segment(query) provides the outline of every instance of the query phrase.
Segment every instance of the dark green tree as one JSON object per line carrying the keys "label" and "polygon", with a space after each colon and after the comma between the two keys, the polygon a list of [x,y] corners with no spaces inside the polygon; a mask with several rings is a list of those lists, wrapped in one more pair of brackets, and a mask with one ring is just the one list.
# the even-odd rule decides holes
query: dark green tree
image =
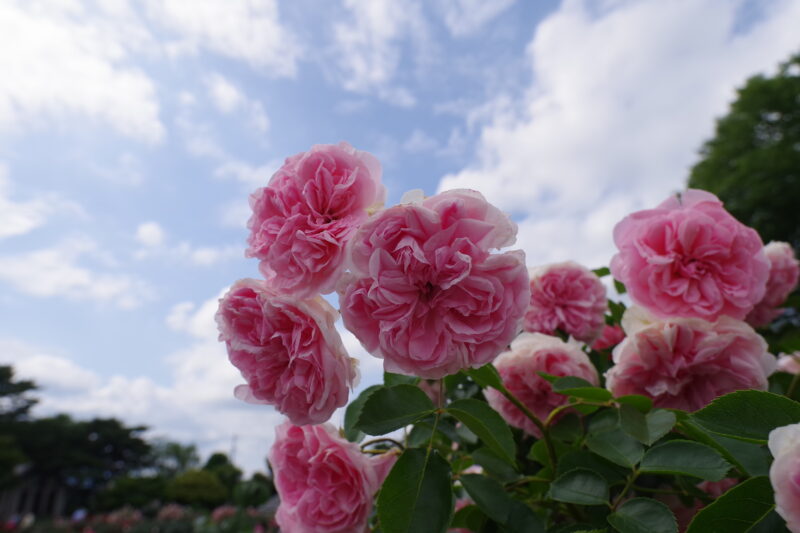
{"label": "dark green tree", "polygon": [[242,471],[235,466],[230,460],[226,454],[218,452],[211,455],[203,467],[203,470],[213,473],[222,483],[230,493],[242,477]]}
{"label": "dark green tree", "polygon": [[200,464],[200,459],[195,445],[191,444],[185,445],[177,442],[160,440],[153,443],[152,448],[152,459],[153,467],[159,476],[171,479],[191,469],[197,468]]}
{"label": "dark green tree", "polygon": [[4,365],[0,367],[0,423],[26,419],[29,415],[30,409],[39,401],[28,394],[37,389],[36,385],[32,381],[26,380],[14,380],[14,372],[12,366]]}
{"label": "dark green tree", "polygon": [[765,243],[774,240],[790,242],[796,250],[800,250],[800,53],[779,66],[778,74],[771,77],[752,76],[740,90],[728,114],[717,121],[715,137],[706,142],[700,151],[701,160],[692,168],[688,187],[704,189],[714,193],[725,203],[725,207],[740,221],[758,231]]}
{"label": "dark green tree", "polygon": [[203,470],[190,470],[178,476],[167,485],[166,494],[168,498],[179,503],[208,508],[212,508],[225,502],[228,496],[228,490],[213,473]]}

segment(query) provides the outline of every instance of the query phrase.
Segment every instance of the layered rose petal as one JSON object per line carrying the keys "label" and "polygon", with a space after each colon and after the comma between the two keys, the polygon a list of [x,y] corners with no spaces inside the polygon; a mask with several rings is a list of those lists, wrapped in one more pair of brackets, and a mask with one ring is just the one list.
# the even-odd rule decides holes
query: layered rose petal
{"label": "layered rose petal", "polygon": [[524,320],[524,330],[531,332],[538,332],[551,335],[560,330],[586,343],[590,343],[601,334],[604,324],[604,315],[607,309],[606,290],[599,278],[586,268],[576,263],[569,261],[530,269],[531,301]]}
{"label": "layered rose petal", "polygon": [[657,317],[697,317],[712,321],[724,315],[742,319],[763,296],[770,265],[763,252],[761,239],[754,230],[743,225],[730,215],[715,196],[705,191],[689,190],[679,197],[672,196],[655,209],[636,212],[624,218],[614,229],[614,239],[619,251],[611,261],[613,276],[625,284],[633,301],[646,308]]}
{"label": "layered rose petal", "polygon": [[285,414],[296,424],[315,424],[328,420],[335,409],[347,403],[349,389],[353,386],[356,375],[356,361],[348,357],[334,324],[337,312],[321,298],[298,300],[272,292],[264,282],[245,278],[237,282],[221,300],[216,318],[220,332],[220,340],[225,341],[231,363],[238,368],[247,383],[236,388],[235,397],[250,402],[274,405],[277,410]]}
{"label": "layered rose petal", "polygon": [[528,276],[524,264],[524,254],[518,251],[490,255],[489,248],[510,244],[516,226],[474,191],[449,191],[418,203],[399,205],[379,213],[361,227],[351,243],[351,275],[344,277],[339,287],[340,305],[345,325],[372,355],[384,358],[385,370],[436,379],[468,367],[475,367],[490,362],[516,335],[529,298]]}
{"label": "layered rose petal", "polygon": [[[504,386],[539,418],[545,420],[552,410],[568,402],[567,396],[553,392],[550,384],[537,373],[542,372],[557,376],[574,376],[582,378],[597,386],[599,382],[597,372],[586,354],[573,342],[567,343],[555,337],[536,333],[521,333],[511,344],[510,350],[498,355],[493,364],[503,380]],[[540,438],[540,431],[532,421],[498,391],[494,389],[485,389],[484,393],[489,404],[502,415],[508,423]]]}
{"label": "layered rose petal", "polygon": [[370,154],[356,150],[346,143],[335,145],[316,145],[307,152],[290,157],[271,179],[268,186],[257,190],[251,195],[250,202],[253,214],[248,222],[250,233],[246,255],[260,260],[260,270],[275,290],[301,297],[332,291],[344,268],[344,248],[357,227],[368,217],[370,211],[382,205],[387,191],[380,182],[381,171],[379,162]]}
{"label": "layered rose petal", "polygon": [[605,325],[600,336],[597,338],[591,346],[592,349],[598,351],[611,349],[621,342],[625,337],[625,333],[621,327],[616,325],[613,326]]}
{"label": "layered rose petal", "polygon": [[397,457],[390,453],[371,458],[361,452],[358,445],[342,439],[334,427],[328,424],[300,427],[285,423],[276,428],[276,439],[270,454],[270,462],[275,472],[275,486],[281,501],[275,518],[284,533],[358,533],[366,531],[368,518],[371,511],[373,498]]}
{"label": "layered rose petal", "polygon": [[774,459],[769,472],[770,479],[775,495],[776,512],[786,521],[787,528],[794,533],[800,533],[800,423],[774,429],[769,436],[768,445]]}
{"label": "layered rose petal", "polygon": [[696,319],[676,319],[654,322],[629,333],[628,337],[613,350],[614,365],[606,374],[606,386],[615,396],[638,394],[652,398],[656,406],[693,411],[703,407],[719,396],[741,389],[767,390],[767,378],[775,368],[775,358],[767,352],[767,343],[745,323],[724,316],[714,323]]}
{"label": "layered rose petal", "polygon": [[746,321],[755,327],[766,326],[783,313],[781,306],[797,286],[800,278],[800,262],[796,259],[793,248],[787,243],[781,242],[771,242],[763,248],[770,265],[769,275],[764,296],[761,300],[747,316]]}

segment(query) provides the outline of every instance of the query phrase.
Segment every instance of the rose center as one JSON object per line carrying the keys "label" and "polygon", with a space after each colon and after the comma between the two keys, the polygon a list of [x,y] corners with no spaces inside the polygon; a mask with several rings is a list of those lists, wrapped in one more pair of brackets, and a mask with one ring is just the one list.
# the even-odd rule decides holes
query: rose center
{"label": "rose center", "polygon": [[678,264],[678,269],[681,275],[683,276],[697,279],[702,278],[707,275],[711,269],[706,262],[692,258],[683,258]]}

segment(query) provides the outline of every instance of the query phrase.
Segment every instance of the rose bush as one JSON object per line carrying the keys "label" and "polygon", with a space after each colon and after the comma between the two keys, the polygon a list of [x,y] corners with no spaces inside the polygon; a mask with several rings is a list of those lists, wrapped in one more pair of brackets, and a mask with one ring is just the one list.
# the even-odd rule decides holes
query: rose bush
{"label": "rose bush", "polygon": [[320,298],[300,300],[274,293],[263,281],[244,279],[236,282],[221,300],[216,317],[221,340],[225,342],[231,363],[239,369],[248,384],[236,387],[235,396],[247,402],[272,404],[296,424],[314,424],[327,421],[335,409],[347,403],[349,388],[353,386],[357,375],[356,361],[348,356],[334,324],[338,314],[329,304]]}

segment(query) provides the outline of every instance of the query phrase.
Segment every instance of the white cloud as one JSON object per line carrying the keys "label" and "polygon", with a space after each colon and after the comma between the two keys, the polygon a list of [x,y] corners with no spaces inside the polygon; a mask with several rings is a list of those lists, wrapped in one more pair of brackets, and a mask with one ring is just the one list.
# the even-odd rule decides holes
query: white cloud
{"label": "white cloud", "polygon": [[701,143],[712,134],[714,118],[724,113],[737,85],[756,72],[772,68],[796,49],[800,3],[777,0],[765,8],[764,17],[737,28],[737,2],[683,0],[672,2],[649,0],[597,4],[578,0],[567,0],[539,25],[527,50],[534,83],[520,101],[491,106],[491,120],[481,128],[474,162],[459,172],[442,178],[440,190],[459,187],[477,188],[501,208],[522,215],[519,237],[532,264],[570,258],[596,265],[612,256],[611,231],[615,222],[632,210],[654,205],[669,193],[682,187]]}
{"label": "white cloud", "polygon": [[411,39],[418,49],[417,60],[433,53],[432,44],[428,36],[428,29],[419,2],[395,2],[391,0],[345,0],[344,5],[350,11],[349,16],[334,25],[334,43],[332,57],[338,68],[337,78],[345,89],[354,92],[374,95],[391,104],[403,107],[413,107],[417,102],[410,90],[396,83],[401,64],[404,40]]}
{"label": "white cloud", "polygon": [[156,247],[162,245],[165,239],[165,234],[163,228],[157,223],[152,221],[140,224],[137,228],[135,236],[136,240],[141,244],[147,247]]}
{"label": "white cloud", "polygon": [[249,189],[253,189],[266,186],[272,175],[283,165],[283,160],[279,159],[274,159],[263,165],[255,166],[249,164],[241,161],[229,160],[215,169],[214,175],[219,178],[224,179],[232,179],[241,183]]}
{"label": "white cloud", "polygon": [[17,131],[22,126],[43,126],[53,121],[69,120],[79,117],[108,124],[123,134],[147,142],[159,142],[166,132],[159,118],[159,108],[154,83],[145,73],[127,63],[130,49],[145,47],[150,37],[134,19],[122,18],[121,12],[108,9],[99,13],[89,13],[79,3],[59,5],[11,1],[0,4],[0,34],[6,44],[0,50],[0,130]]}
{"label": "white cloud", "polygon": [[278,5],[275,0],[252,0],[245,2],[231,2],[227,0],[205,0],[201,2],[190,0],[149,0],[147,5],[150,18],[175,32],[179,39],[168,46],[168,52],[177,55],[196,52],[202,48],[235,59],[244,61],[263,72],[275,76],[293,76],[296,71],[296,64],[302,53],[295,37],[279,20]]}
{"label": "white cloud", "polygon": [[439,147],[437,140],[421,129],[415,129],[409,137],[403,144],[403,147],[406,151],[414,153],[432,151]]}
{"label": "white cloud", "polygon": [[268,131],[270,122],[261,102],[249,98],[235,85],[220,74],[216,73],[207,77],[206,84],[210,97],[216,108],[223,113],[227,114],[240,111],[246,115],[251,124],[257,131],[264,133]]}
{"label": "white cloud", "polygon": [[7,176],[7,167],[0,162],[0,239],[12,236],[23,235],[44,224],[52,208],[52,204],[43,199],[37,199],[20,202],[14,202],[9,198],[11,186],[10,181]]}
{"label": "white cloud", "polygon": [[85,237],[67,238],[53,247],[11,255],[0,256],[0,280],[9,284],[20,292],[37,297],[62,297],[78,301],[85,300],[111,304],[124,309],[136,307],[153,296],[153,290],[144,282],[128,274],[95,271],[84,264],[87,258],[103,261],[106,257],[93,240]]}
{"label": "white cloud", "polygon": [[452,35],[460,37],[473,34],[501,13],[513,5],[516,0],[439,0],[439,6],[442,11],[445,23]]}

